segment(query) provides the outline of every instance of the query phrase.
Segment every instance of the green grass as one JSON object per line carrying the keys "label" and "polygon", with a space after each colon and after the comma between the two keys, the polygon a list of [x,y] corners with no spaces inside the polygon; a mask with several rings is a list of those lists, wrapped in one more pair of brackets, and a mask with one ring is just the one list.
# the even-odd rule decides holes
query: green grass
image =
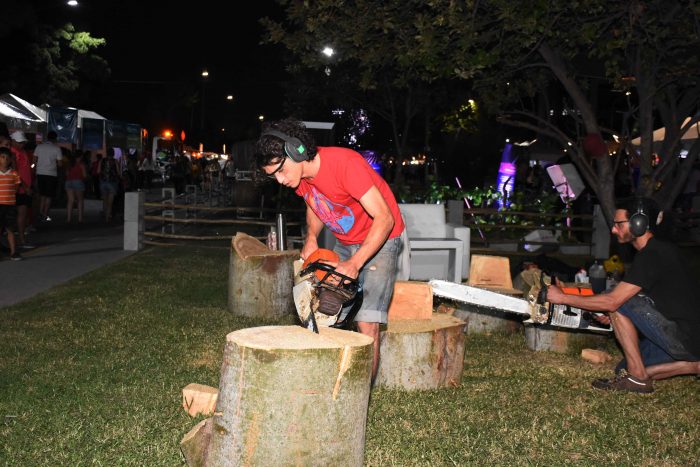
{"label": "green grass", "polygon": [[[192,382],[217,386],[226,333],[261,324],[230,315],[226,308],[228,253],[226,249],[150,249],[14,306],[0,310],[0,463],[7,465],[181,465],[178,441],[200,419],[192,419],[180,408],[182,387]],[[468,336],[462,385],[458,388],[412,393],[374,389],[370,401],[365,458],[367,465],[441,465],[528,464],[551,465],[696,465],[700,456],[700,382],[688,377],[659,382],[655,393],[647,396],[597,392],[590,387],[590,379],[611,374],[612,364],[601,367],[583,362],[577,356],[528,351],[523,335]]]}

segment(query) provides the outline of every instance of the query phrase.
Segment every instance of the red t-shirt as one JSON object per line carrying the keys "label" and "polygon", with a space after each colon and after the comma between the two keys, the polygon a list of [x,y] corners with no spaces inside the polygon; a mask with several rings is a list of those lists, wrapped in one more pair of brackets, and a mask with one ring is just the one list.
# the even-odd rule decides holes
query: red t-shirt
{"label": "red t-shirt", "polygon": [[[32,171],[31,166],[29,160],[29,155],[26,151],[22,149],[18,149],[13,147],[11,150],[15,156],[17,168],[17,171],[19,175],[21,180],[26,186],[31,187],[32,183]],[[25,189],[21,186],[20,187],[18,193],[25,193]]]}
{"label": "red t-shirt", "polygon": [[373,221],[359,202],[372,186],[376,186],[390,208],[395,224],[388,238],[398,237],[405,229],[396,200],[387,183],[377,174],[360,154],[350,149],[335,147],[319,147],[316,157],[320,158],[320,169],[316,176],[311,179],[303,179],[295,192],[304,198],[306,203],[318,217],[334,234],[342,244],[360,244],[365,240]]}

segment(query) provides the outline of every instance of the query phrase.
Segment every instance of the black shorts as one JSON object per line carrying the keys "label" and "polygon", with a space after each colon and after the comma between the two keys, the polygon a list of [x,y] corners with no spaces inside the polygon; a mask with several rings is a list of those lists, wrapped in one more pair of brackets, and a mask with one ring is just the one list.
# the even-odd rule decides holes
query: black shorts
{"label": "black shorts", "polygon": [[57,180],[57,176],[43,175],[37,175],[38,186],[39,192],[42,196],[49,197],[54,197],[56,194]]}
{"label": "black shorts", "polygon": [[16,205],[0,205],[0,231],[4,228],[10,229],[14,229],[16,222]]}
{"label": "black shorts", "polygon": [[17,193],[16,196],[16,206],[31,206],[32,204],[33,199],[31,195],[24,193]]}

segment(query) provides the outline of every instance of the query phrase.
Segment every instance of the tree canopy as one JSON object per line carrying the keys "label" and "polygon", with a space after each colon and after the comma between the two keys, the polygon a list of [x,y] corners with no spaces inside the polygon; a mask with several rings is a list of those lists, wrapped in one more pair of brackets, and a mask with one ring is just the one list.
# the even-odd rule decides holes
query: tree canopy
{"label": "tree canopy", "polygon": [[6,16],[8,20],[0,30],[0,39],[5,45],[5,52],[0,67],[0,88],[38,102],[54,105],[83,105],[89,102],[90,93],[96,89],[108,79],[110,72],[108,64],[98,53],[100,47],[106,43],[105,39],[92,37],[89,32],[77,30],[72,24],[60,22],[32,2],[10,0],[7,10],[12,13]]}
{"label": "tree canopy", "polygon": [[[681,124],[687,116],[693,117],[687,126],[698,121],[700,63],[698,58],[700,6],[691,1],[589,0],[562,3],[555,0],[388,1],[368,0],[363,1],[321,0],[313,2],[283,2],[287,20],[280,22],[265,20],[269,41],[282,43],[293,53],[297,67],[316,70],[348,64],[360,89],[408,95],[419,88],[427,106],[437,104],[431,97],[441,88],[455,79],[477,91],[481,107],[499,116],[502,122],[556,139],[569,153],[610,219],[614,205],[616,168],[631,155],[640,170],[638,192],[656,197],[667,208],[673,202],[691,165],[700,151],[700,144],[694,144],[685,160],[679,158]],[[592,154],[590,141],[612,140],[613,133],[622,142],[616,155]],[[660,150],[653,145],[652,132],[657,125],[669,128]],[[330,63],[319,52],[327,44],[338,52]],[[627,143],[638,132],[643,140],[638,151]],[[412,115],[404,104],[404,117]],[[463,102],[452,102],[456,110]]]}

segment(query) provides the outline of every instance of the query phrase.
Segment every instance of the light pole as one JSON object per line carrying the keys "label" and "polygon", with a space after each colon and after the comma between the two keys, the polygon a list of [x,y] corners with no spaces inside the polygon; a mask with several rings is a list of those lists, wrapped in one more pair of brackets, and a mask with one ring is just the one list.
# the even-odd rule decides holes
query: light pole
{"label": "light pole", "polygon": [[202,84],[201,103],[202,109],[201,107],[200,122],[200,130],[203,131],[205,123],[205,93],[206,85],[209,74],[206,69],[201,72],[202,80]]}

